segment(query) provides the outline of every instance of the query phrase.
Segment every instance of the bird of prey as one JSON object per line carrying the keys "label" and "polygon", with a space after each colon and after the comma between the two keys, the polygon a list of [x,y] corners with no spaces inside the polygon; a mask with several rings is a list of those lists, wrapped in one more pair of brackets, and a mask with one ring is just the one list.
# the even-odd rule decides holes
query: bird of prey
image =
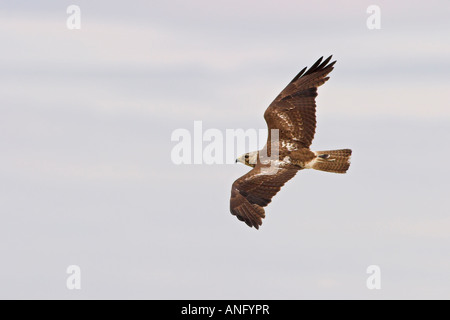
{"label": "bird of prey", "polygon": [[[264,209],[287,181],[293,178],[300,169],[314,169],[328,172],[341,173],[346,173],[350,165],[351,149],[346,149],[323,151],[311,151],[310,146],[314,137],[316,125],[316,104],[317,88],[327,81],[336,61],[330,63],[332,55],[323,61],[323,56],[308,69],[301,70],[269,106],[264,114],[269,131],[269,136],[265,146],[262,150],[246,153],[235,160],[253,168],[249,172],[236,180],[232,186],[230,204],[230,212],[250,227],[259,228],[265,215]],[[273,151],[274,146],[278,152],[278,157]],[[274,138],[272,132],[277,133],[278,137]]]}

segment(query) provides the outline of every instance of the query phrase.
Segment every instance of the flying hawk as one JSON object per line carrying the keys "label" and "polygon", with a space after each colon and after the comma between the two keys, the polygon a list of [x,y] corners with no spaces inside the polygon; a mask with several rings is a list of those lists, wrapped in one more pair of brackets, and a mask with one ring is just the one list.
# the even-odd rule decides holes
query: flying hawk
{"label": "flying hawk", "polygon": [[[316,108],[315,98],[317,94],[317,88],[323,84],[329,79],[328,75],[332,70],[336,61],[330,62],[332,55],[322,62],[323,56],[307,70],[305,68],[299,72],[280,94],[275,99],[266,110],[264,115],[269,131],[269,135],[266,145],[262,150],[250,152],[239,157],[236,161],[254,168],[233,183],[231,192],[230,207],[231,213],[251,227],[259,228],[265,215],[264,209],[287,181],[293,178],[300,169],[314,169],[328,172],[341,173],[346,173],[350,165],[351,149],[346,149],[314,152],[309,149],[315,134],[316,122],[315,112]],[[273,146],[277,148],[279,155],[275,158],[270,158]],[[274,139],[271,133],[273,129],[277,129],[278,139]]]}

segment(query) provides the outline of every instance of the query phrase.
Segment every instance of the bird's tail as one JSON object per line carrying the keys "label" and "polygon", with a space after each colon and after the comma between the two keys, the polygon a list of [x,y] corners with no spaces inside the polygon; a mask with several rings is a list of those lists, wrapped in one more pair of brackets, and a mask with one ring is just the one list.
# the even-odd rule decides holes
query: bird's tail
{"label": "bird's tail", "polygon": [[340,149],[342,150],[319,151],[315,152],[317,156],[311,163],[310,166],[313,169],[329,172],[340,173],[346,173],[350,165],[350,159],[352,152],[350,149]]}

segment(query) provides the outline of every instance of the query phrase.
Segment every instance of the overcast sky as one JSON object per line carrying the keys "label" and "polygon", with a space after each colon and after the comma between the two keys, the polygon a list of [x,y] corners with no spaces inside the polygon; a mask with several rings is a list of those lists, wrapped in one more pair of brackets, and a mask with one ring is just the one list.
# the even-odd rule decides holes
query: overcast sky
{"label": "overcast sky", "polygon": [[[0,3],[0,257],[0,298],[213,299],[343,299],[450,298],[450,201],[449,197],[450,155],[450,37],[450,4],[447,0],[413,1],[232,1],[116,1],[15,1]],[[268,207],[261,230],[250,229],[228,213],[231,183],[249,170],[244,165],[175,165],[171,160],[171,132],[182,127],[192,131],[195,120],[203,121],[203,129],[265,129],[263,114],[267,106],[299,70],[332,53],[337,63],[329,81],[319,89],[317,116],[318,126],[312,150],[353,148],[352,164],[346,176],[305,169],[287,184]],[[66,267],[77,264],[81,269],[82,290],[66,289]],[[67,7],[73,3],[81,7],[81,30],[66,29]],[[373,3],[381,8],[381,30],[368,30],[366,8]],[[377,264],[381,269],[381,290],[368,290],[366,267]]]}

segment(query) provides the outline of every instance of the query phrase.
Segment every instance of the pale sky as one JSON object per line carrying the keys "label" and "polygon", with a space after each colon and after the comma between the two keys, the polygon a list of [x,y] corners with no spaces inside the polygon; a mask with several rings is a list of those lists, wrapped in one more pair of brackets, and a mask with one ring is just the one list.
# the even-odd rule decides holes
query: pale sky
{"label": "pale sky", "polygon": [[[450,3],[446,1],[316,1],[134,1],[132,6],[126,1],[3,1],[0,5],[0,141],[0,256],[0,298],[118,299],[385,299],[450,298],[450,202],[449,198],[450,116],[450,61]],[[171,160],[171,133],[178,128],[193,129],[194,120],[202,121],[204,129],[266,128],[262,113],[283,87],[303,68],[332,53],[337,63],[329,81],[319,89],[317,115],[318,127],[312,150],[353,148],[352,164],[346,176],[306,170],[289,182],[266,209],[266,217],[259,231],[247,227],[228,212],[231,183],[249,169],[241,165],[174,165]],[[78,264],[82,273],[82,289],[71,291],[66,288],[66,267]],[[81,7],[81,30],[66,29],[67,9],[72,3]],[[381,30],[368,30],[366,8],[373,3],[381,8]],[[381,290],[366,289],[367,269],[371,265],[381,266]]]}

